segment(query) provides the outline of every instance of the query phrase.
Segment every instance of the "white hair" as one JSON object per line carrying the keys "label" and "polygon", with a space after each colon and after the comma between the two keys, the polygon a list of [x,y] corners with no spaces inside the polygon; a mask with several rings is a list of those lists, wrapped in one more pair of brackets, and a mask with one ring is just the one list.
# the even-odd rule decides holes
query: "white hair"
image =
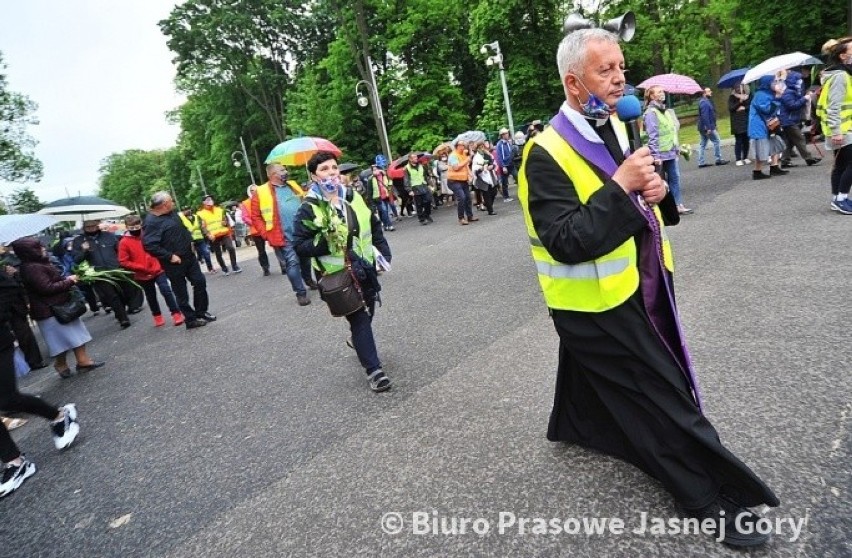
{"label": "white hair", "polygon": [[160,206],[166,202],[166,201],[171,200],[171,196],[169,192],[163,191],[158,191],[152,195],[150,204],[150,208],[156,208]]}
{"label": "white hair", "polygon": [[582,77],[587,56],[587,48],[589,43],[595,41],[603,41],[618,45],[618,36],[608,31],[600,28],[579,29],[566,35],[559,44],[557,55],[557,63],[560,80],[563,84],[565,76],[570,73]]}

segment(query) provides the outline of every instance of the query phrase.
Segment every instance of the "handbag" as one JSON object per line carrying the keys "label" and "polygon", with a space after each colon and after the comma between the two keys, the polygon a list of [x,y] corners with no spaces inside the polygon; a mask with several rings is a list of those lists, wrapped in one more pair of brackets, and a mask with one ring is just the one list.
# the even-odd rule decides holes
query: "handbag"
{"label": "handbag", "polygon": [[770,133],[776,133],[781,126],[780,119],[776,116],[770,118],[765,122]]}
{"label": "handbag", "polygon": [[345,264],[343,269],[332,273],[326,274],[320,261],[319,265],[324,274],[317,282],[320,297],[327,305],[333,317],[343,317],[359,311],[366,307],[362,290],[352,271],[352,265],[349,254],[351,249],[354,232],[352,228],[357,228],[357,221],[351,213],[348,204],[346,208],[350,223],[355,223],[349,230],[345,255]]}
{"label": "handbag", "polygon": [[78,288],[75,287],[70,290],[70,300],[64,303],[50,305],[50,309],[59,324],[68,324],[86,314],[86,304],[85,299],[82,293]]}

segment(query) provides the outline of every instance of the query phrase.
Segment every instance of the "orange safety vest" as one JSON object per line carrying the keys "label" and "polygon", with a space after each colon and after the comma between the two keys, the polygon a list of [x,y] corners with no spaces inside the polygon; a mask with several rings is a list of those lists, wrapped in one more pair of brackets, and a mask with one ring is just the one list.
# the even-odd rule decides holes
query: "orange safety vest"
{"label": "orange safety vest", "polygon": [[[243,221],[247,223],[249,227],[249,235],[254,236],[259,234],[258,230],[251,218],[251,198],[246,198],[240,205],[243,217]],[[249,219],[246,222],[246,216]]]}
{"label": "orange safety vest", "polygon": [[461,167],[459,170],[452,170],[452,168],[448,168],[447,175],[447,179],[450,180],[462,182],[467,182],[469,178],[469,170],[468,168],[469,156],[465,156],[463,152],[455,151],[450,156],[456,156],[459,160]]}

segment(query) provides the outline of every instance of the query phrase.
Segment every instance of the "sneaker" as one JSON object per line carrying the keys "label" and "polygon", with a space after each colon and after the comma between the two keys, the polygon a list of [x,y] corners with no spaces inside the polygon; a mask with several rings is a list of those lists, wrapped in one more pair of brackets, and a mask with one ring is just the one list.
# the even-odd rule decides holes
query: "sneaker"
{"label": "sneaker", "polygon": [[459,220],[459,224],[462,225],[468,225],[468,220],[465,218],[463,218]]}
{"label": "sneaker", "polygon": [[504,198],[503,201],[504,203],[509,202],[511,202],[515,199],[511,197],[506,197],[508,198]]}
{"label": "sneaker", "polygon": [[297,300],[299,306],[306,306],[310,304],[311,304],[311,302],[307,294],[303,294],[305,295],[298,295],[296,296]]}
{"label": "sneaker", "polygon": [[193,329],[206,326],[208,324],[204,319],[198,318],[185,322],[186,329]]}
{"label": "sneaker", "polygon": [[698,168],[704,168],[709,167],[712,165],[705,163],[700,163],[699,165],[698,163]]}
{"label": "sneaker", "polygon": [[243,271],[241,267],[236,267],[233,269],[233,273],[236,274],[238,274],[242,272]]}
{"label": "sneaker", "polygon": [[37,469],[34,463],[27,460],[25,455],[21,454],[22,464],[16,465],[7,464],[4,469],[0,483],[0,499],[10,494],[22,485],[25,480],[35,474]]}
{"label": "sneaker", "polygon": [[694,209],[688,208],[681,204],[677,206],[678,213],[682,215],[688,215],[694,213]]}
{"label": "sneaker", "polygon": [[155,327],[161,327],[165,325],[165,321],[162,315],[154,315],[153,318],[154,323]]}
{"label": "sneaker", "polygon": [[395,231],[395,227],[391,225],[392,226],[385,226],[384,229],[386,231]]}
{"label": "sneaker", "polygon": [[752,164],[753,161],[751,159],[747,158],[743,160],[746,165],[748,165]]}
{"label": "sneaker", "polygon": [[64,416],[63,420],[51,424],[51,428],[55,447],[60,450],[68,448],[76,438],[79,433],[79,424],[77,420],[78,415],[75,404],[67,404],[62,407],[64,412]]}
{"label": "sneaker", "polygon": [[743,166],[745,164],[743,160],[737,160],[735,164],[737,166]]}
{"label": "sneaker", "polygon": [[730,161],[722,159],[715,161],[715,165],[718,166],[726,165],[730,163]]}
{"label": "sneaker", "polygon": [[228,276],[232,273],[227,269],[223,269],[222,272],[222,273],[224,276]]}
{"label": "sneaker", "polygon": [[842,214],[847,215],[852,215],[852,202],[848,198],[840,201],[836,200],[833,200],[831,205],[834,210]]}
{"label": "sneaker", "polygon": [[353,342],[353,338],[351,336],[346,339],[346,344],[350,349],[355,350],[355,347]]}
{"label": "sneaker", "polygon": [[180,312],[173,312],[171,315],[174,326],[178,326],[184,324],[185,320],[184,315]]}
{"label": "sneaker", "polygon": [[264,268],[263,271],[263,276],[270,276],[270,270],[268,268]]}
{"label": "sneaker", "polygon": [[205,312],[196,317],[199,319],[201,319],[207,322],[213,322],[217,320],[216,316],[209,313],[210,312]]}
{"label": "sneaker", "polygon": [[808,158],[810,159],[806,159],[806,162],[807,166],[812,166],[817,164],[821,162],[822,159],[818,158]]}
{"label": "sneaker", "polygon": [[208,274],[215,274],[219,271],[217,269],[213,268],[208,270]]}
{"label": "sneaker", "polygon": [[369,387],[375,392],[382,392],[391,389],[391,380],[383,373],[381,367],[368,375]]}

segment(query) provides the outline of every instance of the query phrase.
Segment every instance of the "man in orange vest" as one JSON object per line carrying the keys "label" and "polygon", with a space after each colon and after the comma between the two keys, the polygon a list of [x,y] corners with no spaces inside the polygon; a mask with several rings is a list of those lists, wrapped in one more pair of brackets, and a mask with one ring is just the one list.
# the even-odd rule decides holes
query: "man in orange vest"
{"label": "man in orange vest", "polygon": [[235,248],[232,239],[232,231],[228,221],[228,217],[223,208],[214,204],[213,196],[205,195],[203,199],[203,205],[196,213],[202,220],[208,232],[208,239],[224,275],[229,275],[230,271],[224,261],[222,253],[223,246],[228,252],[230,261],[232,265],[233,273],[241,273],[242,269],[237,265]]}
{"label": "man in orange vest", "polygon": [[298,304],[304,306],[310,304],[305,281],[303,276],[299,258],[292,245],[295,215],[302,203],[304,191],[294,180],[287,181],[288,173],[282,165],[273,163],[267,166],[268,182],[258,187],[251,201],[251,219],[260,236],[272,247],[280,265],[286,270],[286,274],[296,295]]}
{"label": "man in orange vest", "polygon": [[[264,276],[270,276],[269,263],[269,259],[266,250],[266,242],[251,217],[251,208],[252,200],[256,197],[257,185],[251,184],[247,190],[247,199],[240,203],[240,209],[243,221],[249,227],[249,235],[256,248],[258,255],[258,261],[262,268]],[[285,273],[285,269],[282,265],[282,273]]]}

